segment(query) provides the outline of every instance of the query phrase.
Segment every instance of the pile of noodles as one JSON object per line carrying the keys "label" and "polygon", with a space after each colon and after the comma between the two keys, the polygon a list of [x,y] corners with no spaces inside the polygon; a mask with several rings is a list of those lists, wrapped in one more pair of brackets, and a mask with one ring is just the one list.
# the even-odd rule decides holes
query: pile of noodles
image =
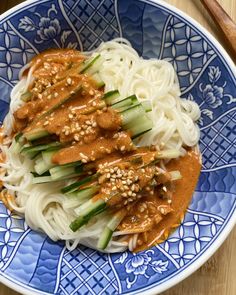
{"label": "pile of noodles", "polygon": [[[140,138],[137,143],[142,146],[157,145],[161,150],[178,149],[183,156],[185,152],[185,147],[195,147],[199,140],[199,129],[195,122],[200,116],[199,106],[194,102],[180,98],[180,89],[175,71],[172,65],[164,60],[152,59],[147,60],[140,57],[127,40],[123,39],[115,39],[115,40],[103,43],[93,52],[84,52],[88,56],[99,52],[103,59],[100,70],[101,77],[105,83],[105,92],[118,89],[123,98],[135,93],[140,101],[149,101],[153,107],[149,115],[153,122],[153,129]],[[107,217],[105,212],[94,218],[88,224],[76,232],[70,230],[69,225],[77,217],[74,211],[80,204],[80,200],[69,198],[60,193],[60,189],[70,182],[61,181],[53,184],[32,184],[33,161],[19,154],[14,153],[8,142],[4,142],[0,147],[6,159],[5,163],[0,163],[0,179],[9,193],[15,197],[14,201],[10,201],[11,207],[18,213],[24,216],[27,224],[33,229],[44,232],[54,241],[65,240],[67,248],[73,250],[79,243],[96,249],[97,242],[103,229],[107,223]],[[27,68],[29,68],[27,77],[22,77],[11,93],[10,110],[4,121],[4,133],[10,136],[14,122],[13,114],[23,103],[20,98],[33,80],[33,74],[34,68],[28,64],[22,69],[21,74]],[[111,241],[106,249],[106,252],[119,252],[128,249],[132,250],[136,247],[138,234],[128,235],[124,232],[115,232]]]}

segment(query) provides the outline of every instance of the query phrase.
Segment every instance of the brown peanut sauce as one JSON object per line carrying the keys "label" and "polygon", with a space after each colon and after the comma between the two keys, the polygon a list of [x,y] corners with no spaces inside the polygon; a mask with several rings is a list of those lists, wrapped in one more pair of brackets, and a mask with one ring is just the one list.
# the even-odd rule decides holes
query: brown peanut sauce
{"label": "brown peanut sauce", "polygon": [[[149,248],[155,244],[165,241],[175,228],[179,226],[183,218],[191,199],[198,180],[200,174],[201,166],[199,155],[192,151],[190,151],[183,157],[177,160],[171,160],[167,165],[167,170],[170,171],[175,170],[179,170],[183,178],[175,182],[175,187],[172,198],[171,208],[172,210],[167,214],[161,216],[159,222],[157,219],[157,224],[153,223],[148,230],[143,233],[145,234],[140,234],[137,241],[137,246],[135,249],[136,252]],[[148,215],[145,209],[142,213],[139,210],[140,204],[135,205],[132,209],[131,216],[136,216],[137,212],[139,212],[141,220],[146,220],[153,217],[157,211],[158,207],[163,206],[169,206],[167,201],[158,197],[158,195],[153,195],[155,196],[150,196],[146,199],[147,203],[147,208],[152,208],[152,210],[149,209]],[[123,222],[125,223],[125,219]]]}

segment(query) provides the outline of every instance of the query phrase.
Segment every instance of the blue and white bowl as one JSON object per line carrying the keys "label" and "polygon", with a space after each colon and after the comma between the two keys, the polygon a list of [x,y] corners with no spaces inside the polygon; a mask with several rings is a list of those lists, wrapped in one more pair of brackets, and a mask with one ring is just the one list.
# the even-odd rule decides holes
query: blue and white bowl
{"label": "blue and white bowl", "polygon": [[199,124],[201,131],[200,147],[203,157],[203,166],[199,182],[183,223],[164,243],[137,254],[128,253],[107,255],[82,246],[71,252],[65,249],[63,242],[55,243],[44,235],[30,230],[22,219],[8,211],[1,202],[0,207],[0,281],[14,289],[25,294],[109,294],[156,294],[172,286],[185,278],[202,265],[217,249],[229,233],[236,221],[236,128],[236,78],[234,65],[218,42],[197,23],[183,13],[161,1],[139,0],[35,0],[22,3],[1,16],[0,21],[0,119],[1,123],[8,111],[10,90],[17,82],[20,69],[36,54],[48,48],[67,47],[88,50],[98,46],[101,41],[106,41],[123,35],[143,57],[155,57],[170,61],[177,71],[183,96],[191,100],[195,99],[200,106],[202,115]]}

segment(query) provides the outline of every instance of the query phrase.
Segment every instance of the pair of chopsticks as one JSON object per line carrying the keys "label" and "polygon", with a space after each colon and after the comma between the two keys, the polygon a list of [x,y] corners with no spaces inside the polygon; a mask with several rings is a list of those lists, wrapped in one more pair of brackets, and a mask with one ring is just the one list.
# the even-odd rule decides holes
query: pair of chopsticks
{"label": "pair of chopsticks", "polygon": [[216,0],[201,0],[202,3],[212,17],[215,22],[218,26],[220,30],[223,34],[228,47],[227,49],[234,59],[236,59],[236,25],[233,21],[220,5]]}

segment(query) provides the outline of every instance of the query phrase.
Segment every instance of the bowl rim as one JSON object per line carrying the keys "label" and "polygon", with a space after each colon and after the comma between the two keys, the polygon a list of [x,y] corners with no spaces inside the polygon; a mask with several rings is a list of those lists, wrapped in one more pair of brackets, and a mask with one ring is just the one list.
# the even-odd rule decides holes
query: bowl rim
{"label": "bowl rim", "polygon": [[[176,275],[174,275],[169,279],[165,280],[157,285],[154,283],[146,288],[142,288],[142,290],[137,290],[129,292],[125,292],[124,294],[132,294],[153,295],[161,293],[174,286],[188,277],[198,269],[214,254],[223,243],[230,233],[236,223],[236,215],[232,215],[236,210],[236,206],[227,217],[225,227],[223,227],[216,240],[203,251],[201,256],[197,258],[194,262],[185,268]],[[174,13],[178,17],[183,18],[187,22],[189,26],[194,27],[198,32],[203,37],[209,42],[224,61],[224,64],[232,74],[236,82],[236,66],[226,51],[216,38],[205,28],[197,21],[186,13],[177,8],[173,5],[167,3],[163,0],[138,0],[138,1],[158,6],[170,13]],[[25,295],[42,294],[48,295],[53,293],[47,293],[25,285],[24,283],[14,281],[14,279],[7,276],[3,273],[0,273],[0,282],[12,289]],[[8,16],[13,16],[26,6],[33,5],[41,0],[26,0],[21,3],[13,7],[0,15],[0,23],[4,21]],[[50,0],[45,0],[44,3]],[[119,0],[113,0],[116,2]]]}

